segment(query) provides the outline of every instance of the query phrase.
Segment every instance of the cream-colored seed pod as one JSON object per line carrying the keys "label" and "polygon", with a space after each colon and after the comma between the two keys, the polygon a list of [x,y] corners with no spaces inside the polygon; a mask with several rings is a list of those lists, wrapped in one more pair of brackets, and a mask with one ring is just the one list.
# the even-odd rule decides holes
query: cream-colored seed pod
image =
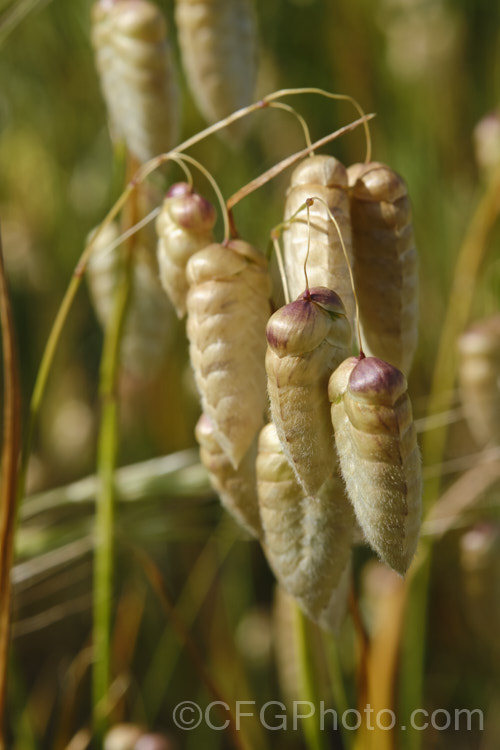
{"label": "cream-colored seed pod", "polygon": [[[217,122],[236,110],[251,103],[256,80],[257,66],[257,41],[255,13],[252,0],[176,0],[175,14],[182,60],[190,88],[201,112],[209,123]],[[246,120],[240,120],[220,132],[222,136],[233,142],[241,138],[247,127]]]}
{"label": "cream-colored seed pod", "polygon": [[306,292],[295,301],[277,310],[269,320],[266,330],[268,344],[266,363],[271,414],[284,451],[306,495],[315,495],[332,472],[336,462],[327,390],[329,377],[332,371],[349,353],[351,333],[342,302],[336,293],[321,286]]}
{"label": "cream-colored seed pod", "polygon": [[158,7],[148,0],[97,0],[92,9],[92,40],[96,55],[96,62],[103,94],[109,113],[112,137],[118,139],[123,137],[128,148],[139,161],[143,162],[172,148],[178,141],[180,120],[179,113],[179,96],[176,71],[168,38],[166,21]]}
{"label": "cream-colored seed pod", "polygon": [[288,221],[308,198],[319,198],[310,207],[310,230],[307,221],[307,212],[305,207],[283,233],[285,270],[291,299],[297,298],[305,289],[304,265],[309,243],[309,253],[306,270],[310,287],[324,286],[337,292],[344,304],[350,324],[354,323],[354,298],[347,263],[344,255],[337,228],[328,215],[327,206],[337,221],[351,265],[353,261],[352,255],[347,172],[343,164],[334,157],[326,155],[316,155],[303,160],[294,170],[287,195],[284,217]]}
{"label": "cream-colored seed pod", "polygon": [[265,551],[270,564],[279,582],[297,601],[300,607],[316,622],[327,629],[337,629],[345,613],[346,596],[349,583],[349,566],[355,517],[339,476],[334,472],[316,496],[305,496],[284,453],[274,424],[270,423],[260,431],[257,464],[257,484]]}
{"label": "cream-colored seed pod", "polygon": [[367,353],[389,362],[405,373],[409,372],[417,345],[418,331],[418,259],[413,229],[411,208],[406,185],[403,179],[390,168],[377,162],[351,165],[348,170],[354,263],[354,278],[359,301],[361,325]]}
{"label": "cream-colored seed pod", "polygon": [[255,537],[260,538],[262,531],[257,496],[255,463],[257,453],[255,440],[239,465],[238,469],[234,469],[229,459],[224,453],[217,442],[213,423],[207,415],[202,414],[196,426],[195,433],[200,449],[200,458],[208,472],[211,485],[219,495],[222,503],[226,509],[240,525]]}
{"label": "cream-colored seed pod", "polygon": [[134,750],[137,742],[145,733],[146,729],[135,724],[123,723],[114,725],[106,734],[104,741],[104,750]]}
{"label": "cream-colored seed pod", "polygon": [[187,265],[187,277],[190,287],[187,298],[187,332],[190,343],[190,356],[197,386],[201,396],[203,412],[209,416],[214,425],[216,440],[236,469],[248,450],[257,431],[261,426],[266,405],[265,342],[265,326],[269,316],[270,280],[264,256],[249,244],[240,240],[233,240],[225,244],[212,244],[192,256]]}
{"label": "cream-colored seed pod", "polygon": [[420,527],[422,483],[420,457],[405,376],[393,366],[376,358],[362,358],[350,357],[337,368],[329,380],[329,397],[332,404],[331,413],[342,474],[359,523],[367,540],[383,561],[401,575],[405,573],[415,553]]}
{"label": "cream-colored seed pod", "polygon": [[[167,352],[170,347],[175,327],[175,318],[172,307],[163,290],[159,281],[154,254],[145,247],[139,246],[135,252],[131,294],[121,344],[121,357],[124,368],[133,375],[145,380],[153,377],[158,373],[165,360]],[[113,246],[119,236],[119,230],[117,224],[110,224],[99,234],[87,268],[87,279],[93,305],[100,324],[105,329],[113,313],[115,290],[122,277],[123,269],[120,254],[120,246]]]}
{"label": "cream-colored seed pod", "polygon": [[473,143],[476,162],[484,177],[491,177],[496,169],[500,164],[500,110],[494,110],[483,117],[475,126],[473,132]]}
{"label": "cream-colored seed pod", "polygon": [[175,306],[178,317],[182,318],[186,312],[186,298],[188,290],[188,283],[186,277],[186,265],[191,256],[213,242],[212,230],[216,220],[216,213],[212,204],[196,192],[186,183],[176,183],[168,190],[156,223],[158,238],[157,257],[162,285]]}
{"label": "cream-colored seed pod", "polygon": [[497,314],[470,327],[459,339],[459,380],[462,403],[469,428],[478,444],[482,446],[500,444],[500,315]]}

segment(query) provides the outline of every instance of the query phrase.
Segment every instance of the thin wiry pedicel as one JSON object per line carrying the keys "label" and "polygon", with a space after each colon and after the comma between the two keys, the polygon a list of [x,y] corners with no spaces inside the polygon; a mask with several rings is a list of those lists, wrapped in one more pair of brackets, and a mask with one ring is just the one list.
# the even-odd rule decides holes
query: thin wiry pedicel
{"label": "thin wiry pedicel", "polygon": [[307,212],[305,207],[283,232],[284,258],[290,297],[294,300],[306,287],[304,268],[308,247],[307,274],[310,287],[324,286],[337,292],[344,304],[351,327],[354,320],[354,298],[347,264],[337,229],[328,214],[327,206],[338,223],[351,266],[353,262],[352,256],[347,173],[346,168],[334,156],[316,155],[304,160],[295,168],[287,194],[284,217],[286,221],[295,214],[308,198],[319,198],[309,208],[310,226],[307,221]]}
{"label": "thin wiry pedicel", "polygon": [[[257,37],[255,13],[252,0],[176,0],[175,15],[182,60],[190,88],[198,107],[209,123],[217,122],[236,110],[252,103],[257,71]],[[245,131],[248,121],[242,120],[221,131],[221,136],[236,142]]]}
{"label": "thin wiry pedicel", "polygon": [[351,333],[342,302],[336,293],[322,287],[312,289],[293,302],[277,310],[270,319],[266,331],[268,343],[266,358],[267,381],[272,419],[274,423],[285,454],[306,494],[314,496],[331,474],[336,462],[327,390],[329,377],[332,371],[349,353]]}
{"label": "thin wiry pedicel", "polygon": [[270,278],[265,257],[249,244],[240,240],[232,240],[227,245],[213,244],[193,255],[187,264],[187,277],[190,287],[187,298],[187,331],[190,343],[190,358],[202,403],[202,410],[212,419],[216,441],[236,469],[249,448],[256,433],[261,427],[266,406],[265,341],[265,328],[269,315]]}
{"label": "thin wiry pedicel", "polygon": [[353,165],[348,169],[354,262],[354,278],[360,306],[360,319],[366,352],[389,362],[405,373],[409,372],[417,345],[418,331],[418,259],[413,229],[411,208],[406,185],[403,179],[390,168],[377,162]]}
{"label": "thin wiry pedicel", "polygon": [[420,457],[405,376],[399,370],[377,358],[362,358],[350,357],[339,366],[330,378],[329,393],[336,446],[345,483],[359,523],[367,540],[383,561],[403,576],[416,551],[420,526],[422,485]]}
{"label": "thin wiry pedicel", "polygon": [[96,62],[103,94],[109,114],[112,139],[117,140],[123,137],[129,150],[139,161],[143,162],[172,148],[178,141],[180,126],[180,109],[177,74],[168,37],[166,20],[156,5],[148,0],[100,0],[92,7],[92,40],[96,55]]}
{"label": "thin wiry pedicel", "polygon": [[468,425],[477,443],[482,447],[500,444],[500,313],[473,324],[461,337],[458,342],[459,354],[459,379],[461,398]]}
{"label": "thin wiry pedicel", "polygon": [[257,454],[257,447],[255,439],[239,465],[238,469],[234,469],[229,459],[221,449],[215,437],[215,428],[210,418],[206,415],[202,414],[196,426],[195,433],[200,449],[200,458],[208,472],[211,485],[218,494],[223,505],[241,526],[255,537],[260,538],[262,534],[262,530],[257,496],[255,463]]}
{"label": "thin wiry pedicel", "polygon": [[186,183],[176,183],[167,191],[156,225],[158,240],[157,254],[161,283],[174,305],[179,318],[185,317],[186,309],[186,298],[188,290],[188,284],[186,276],[186,268],[189,258],[197,252],[213,242],[212,230],[216,220],[216,213],[212,204],[196,192]]}
{"label": "thin wiry pedicel", "polygon": [[337,629],[344,617],[349,580],[352,541],[355,522],[354,513],[346,496],[341,479],[334,471],[316,496],[305,496],[284,454],[275,426],[271,423],[262,428],[259,438],[259,451],[257,461],[257,482],[261,519],[264,532],[264,548],[270,564],[279,582],[297,601],[300,607],[316,622],[327,629]]}
{"label": "thin wiry pedicel", "polygon": [[[141,244],[135,251],[131,285],[131,294],[125,321],[125,326],[121,343],[121,358],[125,370],[142,379],[150,379],[158,373],[164,363],[169,349],[173,341],[175,328],[175,317],[172,307],[163,290],[159,281],[154,249]],[[113,246],[119,236],[118,226],[112,222],[99,234],[87,268],[87,279],[94,308],[101,326],[105,329],[111,318],[115,302],[115,291],[122,278],[123,270],[120,246]]]}

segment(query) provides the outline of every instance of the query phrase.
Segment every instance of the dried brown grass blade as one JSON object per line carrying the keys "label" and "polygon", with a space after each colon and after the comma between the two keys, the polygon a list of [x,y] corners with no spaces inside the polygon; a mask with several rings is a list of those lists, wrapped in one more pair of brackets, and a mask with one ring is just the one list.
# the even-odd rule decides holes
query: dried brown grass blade
{"label": "dried brown grass blade", "polygon": [[4,749],[5,708],[8,656],[10,629],[11,595],[11,585],[10,574],[12,563],[16,512],[17,470],[21,444],[20,421],[20,399],[17,354],[10,301],[4,267],[2,246],[0,233],[0,322],[2,333],[2,347],[4,379],[3,428],[2,464],[2,473],[0,489],[0,749]]}
{"label": "dried brown grass blade", "polygon": [[370,729],[368,723],[363,723],[356,737],[355,750],[396,750],[396,729],[388,729],[384,712],[394,709],[395,698],[394,691],[398,663],[399,645],[399,636],[404,622],[405,598],[402,594],[405,588],[405,581],[391,571],[386,570],[384,591],[381,591],[374,616],[373,633],[367,661],[367,691],[363,704],[358,700],[358,709],[363,711],[365,706],[370,706],[373,712],[372,716],[380,717],[382,724],[372,724]]}

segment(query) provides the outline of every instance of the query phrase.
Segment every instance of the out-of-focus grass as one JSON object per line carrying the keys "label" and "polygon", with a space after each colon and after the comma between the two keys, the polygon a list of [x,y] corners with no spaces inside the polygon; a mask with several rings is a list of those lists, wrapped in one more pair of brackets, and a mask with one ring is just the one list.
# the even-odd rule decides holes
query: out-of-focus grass
{"label": "out-of-focus grass", "polygon": [[[474,162],[471,131],[480,117],[497,106],[500,78],[500,8],[488,1],[403,0],[257,1],[261,40],[261,75],[257,97],[283,86],[319,86],[356,97],[365,110],[378,113],[371,125],[375,158],[393,166],[408,182],[420,255],[421,297],[420,345],[409,385],[417,418],[424,415],[458,251],[485,184]],[[88,232],[101,220],[123,185],[123,175],[115,169],[89,41],[89,1],[38,3],[2,41],[0,56],[0,213],[20,351],[21,385],[26,406],[49,329]],[[271,654],[263,646],[260,660],[243,645],[227,643],[253,607],[271,608],[272,580],[258,547],[237,538],[226,560],[213,548],[202,552],[218,517],[213,505],[191,506],[166,515],[161,501],[134,505],[134,516],[118,507],[118,524],[124,537],[150,548],[174,599],[179,595],[194,639],[204,651],[208,667],[219,674],[228,699],[280,700],[282,694]],[[60,710],[74,659],[88,646],[90,634],[89,580],[78,576],[78,561],[70,558],[50,592],[31,603],[20,590],[16,603],[20,620],[52,610],[55,617],[14,638],[9,719],[19,747],[63,748],[78,729],[89,722],[88,672],[83,673],[71,709],[71,721],[62,721]],[[423,709],[481,708],[486,713],[498,700],[498,650],[485,623],[498,614],[499,591],[490,567],[491,606],[470,597],[470,585],[459,555],[464,529],[449,530],[436,545],[430,570],[429,605],[423,647]],[[30,476],[31,490],[48,489],[94,473],[98,370],[102,339],[84,289],[72,310],[49,381],[49,396],[43,407]],[[116,597],[137,586],[145,599],[134,647],[119,668],[129,685],[112,710],[112,718],[148,721],[175,734],[170,710],[181,699],[208,699],[153,596],[118,538]],[[125,379],[121,385],[122,407],[120,465],[191,447],[198,409],[188,368],[185,337],[180,326],[175,347],[159,378],[145,388]],[[266,110],[252,115],[253,127],[248,143],[235,155],[214,137],[191,150],[214,174],[226,196],[304,143],[299,126],[287,113]],[[264,249],[270,228],[281,220],[287,173],[244,200],[234,212],[241,234]],[[36,570],[38,554],[87,535],[91,509],[73,516],[45,515],[38,531],[34,522],[21,526],[19,545]],[[472,300],[472,318],[498,311],[500,290],[499,227],[489,237]],[[355,117],[350,106],[304,95],[292,103],[306,118],[314,140]],[[479,747],[479,733],[428,730],[420,739],[425,747]],[[474,453],[475,448],[462,421],[452,425],[444,455],[426,456],[430,464]],[[364,616],[377,622],[377,586],[364,582],[366,553],[359,552],[356,571]],[[347,623],[339,654],[348,697],[355,707],[352,631]],[[358,131],[325,149],[347,162],[364,159],[363,132]],[[477,510],[467,511],[470,525],[482,518],[498,525],[498,485],[492,484]],[[182,747],[221,747],[220,733],[179,734]],[[204,127],[184,85],[184,137]],[[273,747],[301,747],[299,732],[273,732]],[[492,709],[482,739],[484,748],[494,747],[494,717]],[[161,678],[163,657],[170,678],[156,694],[153,677]],[[459,476],[451,473],[435,484],[438,495]],[[232,681],[235,648],[240,648],[238,678]],[[212,579],[195,562],[210,559]],[[192,598],[200,612],[193,610],[185,581],[192,581]],[[269,622],[263,619],[262,643],[269,634]],[[72,589],[67,607],[65,575]],[[400,747],[413,747],[401,732]],[[81,609],[71,609],[71,600],[83,602]],[[183,178],[171,167],[168,179]],[[160,3],[172,19],[171,4]],[[336,733],[331,746],[342,747]],[[411,673],[398,678],[411,683]]]}

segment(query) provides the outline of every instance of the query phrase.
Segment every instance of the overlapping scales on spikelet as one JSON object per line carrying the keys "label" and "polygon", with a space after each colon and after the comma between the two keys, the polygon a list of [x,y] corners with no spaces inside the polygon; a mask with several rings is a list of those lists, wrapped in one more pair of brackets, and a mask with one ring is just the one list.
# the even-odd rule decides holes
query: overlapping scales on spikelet
{"label": "overlapping scales on spikelet", "polygon": [[190,287],[187,299],[187,331],[190,343],[190,358],[202,403],[202,410],[212,419],[216,441],[236,468],[249,448],[256,433],[262,424],[266,403],[265,347],[265,328],[269,313],[270,280],[265,257],[249,244],[240,240],[232,240],[225,245],[213,244],[195,254],[188,262],[187,277]]}
{"label": "overlapping scales on spikelet", "polygon": [[218,494],[224,506],[240,525],[258,539],[262,533],[257,495],[255,462],[257,454],[256,439],[252,444],[240,463],[239,467],[235,469],[220,447],[215,437],[215,428],[208,415],[202,414],[196,426],[195,434],[200,447],[200,458],[208,472],[211,485]]}
{"label": "overlapping scales on spikelet", "polygon": [[360,309],[360,318],[366,351],[390,363],[405,373],[409,372],[417,344],[418,332],[418,259],[413,229],[411,208],[406,185],[403,179],[390,168],[377,162],[353,165],[348,169],[353,250],[354,254],[354,276]]}
{"label": "overlapping scales on spikelet", "polygon": [[148,0],[99,0],[92,8],[92,38],[102,90],[109,114],[112,134],[115,139],[123,137],[128,148],[139,161],[143,162],[172,148],[178,142],[180,114],[177,76],[167,33],[167,25],[165,19],[157,6]]}
{"label": "overlapping scales on spikelet", "polygon": [[[192,93],[199,109],[209,123],[217,122],[236,110],[252,103],[257,71],[257,39],[255,14],[252,0],[176,0],[175,15],[183,64]],[[240,139],[247,127],[247,121],[239,120],[221,132],[221,136],[234,142]]]}
{"label": "overlapping scales on spikelet", "polygon": [[349,579],[352,540],[355,523],[354,512],[344,492],[342,481],[332,466],[332,474],[316,496],[305,496],[283,451],[275,426],[271,423],[263,428],[260,434],[257,467],[258,492],[266,555],[279,582],[296,599],[303,610],[314,620],[327,629],[337,629],[344,616]]}
{"label": "overlapping scales on spikelet", "polygon": [[324,286],[335,291],[343,301],[350,324],[354,322],[354,300],[348,268],[337,229],[328,214],[327,206],[338,223],[351,266],[353,262],[352,254],[347,172],[344,166],[334,156],[316,155],[305,159],[295,168],[287,194],[284,218],[289,220],[308,198],[318,198],[309,209],[310,221],[310,231],[307,222],[307,212],[305,207],[283,233],[284,261],[291,300],[297,298],[305,289],[304,265],[308,247],[307,274],[310,287]]}
{"label": "overlapping scales on spikelet", "polygon": [[329,397],[332,404],[331,413],[338,455],[348,494],[366,539],[384,562],[402,575],[406,572],[416,550],[420,526],[422,485],[420,458],[405,375],[391,365],[378,359],[350,357],[341,364],[332,375],[329,382]]}
{"label": "overlapping scales on spikelet", "polygon": [[332,371],[349,353],[351,333],[343,305],[338,295],[327,289],[320,287],[312,289],[293,302],[277,310],[270,319],[266,331],[268,346],[266,357],[267,382],[272,418],[284,451],[306,495],[315,495],[332,472],[336,462],[327,390],[329,377]]}
{"label": "overlapping scales on spikelet", "polygon": [[186,276],[186,268],[189,258],[197,252],[213,242],[212,230],[216,220],[216,212],[211,203],[193,190],[187,183],[176,183],[168,190],[156,222],[158,238],[157,257],[162,285],[175,306],[178,317],[182,318],[186,312],[186,298],[188,290],[188,284]]}

